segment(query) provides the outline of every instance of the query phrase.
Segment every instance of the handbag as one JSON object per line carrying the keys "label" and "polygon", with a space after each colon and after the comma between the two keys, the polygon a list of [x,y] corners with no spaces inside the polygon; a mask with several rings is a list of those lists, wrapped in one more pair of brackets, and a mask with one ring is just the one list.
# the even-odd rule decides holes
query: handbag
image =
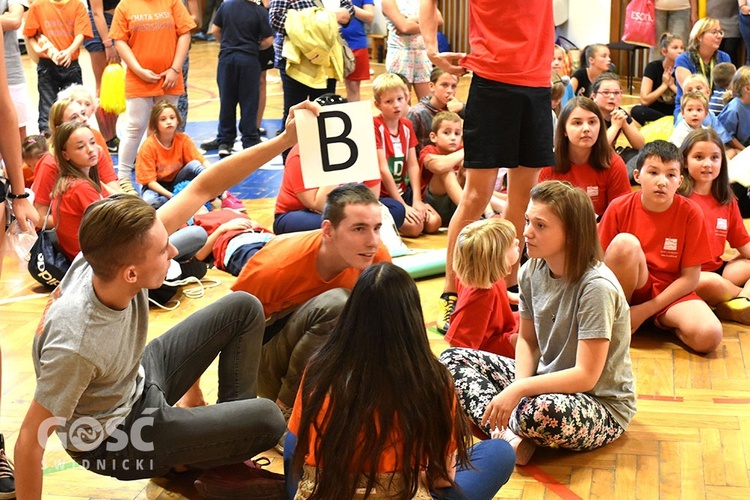
{"label": "handbag", "polygon": [[653,0],[632,0],[627,6],[622,41],[633,44],[643,46],[652,47],[656,45],[655,20],[655,8]]}
{"label": "handbag", "polygon": [[60,250],[57,244],[56,228],[46,229],[46,225],[51,209],[50,205],[42,228],[35,243],[31,248],[30,253],[30,259],[28,265],[29,272],[34,279],[41,284],[47,287],[54,288],[58,285],[70,267],[71,263],[65,255]]}
{"label": "handbag", "polygon": [[[342,51],[344,71],[344,78],[348,77],[352,73],[353,73],[356,67],[356,60],[353,52],[344,39],[341,34],[339,29],[338,38],[339,42],[342,47]],[[315,3],[318,8],[325,9],[324,5],[322,4],[321,0],[315,0]]]}

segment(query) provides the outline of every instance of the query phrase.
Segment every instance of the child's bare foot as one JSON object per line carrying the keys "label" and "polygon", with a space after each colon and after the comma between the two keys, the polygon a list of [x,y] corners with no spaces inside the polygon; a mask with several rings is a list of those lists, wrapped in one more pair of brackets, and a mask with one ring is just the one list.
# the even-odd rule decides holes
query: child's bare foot
{"label": "child's bare foot", "polygon": [[499,438],[502,439],[510,444],[516,453],[516,465],[526,465],[530,460],[536,449],[536,445],[528,439],[521,438],[511,431],[510,429],[506,428],[500,432]]}
{"label": "child's bare foot", "polygon": [[203,406],[207,406],[207,402],[205,401],[201,388],[200,390],[199,381],[198,381],[185,393],[175,405],[176,407],[185,408],[190,408]]}

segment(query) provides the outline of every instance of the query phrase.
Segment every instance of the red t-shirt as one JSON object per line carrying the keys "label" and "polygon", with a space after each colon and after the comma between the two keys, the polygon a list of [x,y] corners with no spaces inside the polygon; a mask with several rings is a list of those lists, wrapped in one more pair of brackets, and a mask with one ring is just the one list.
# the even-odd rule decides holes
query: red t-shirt
{"label": "red t-shirt", "polygon": [[[434,175],[425,165],[426,158],[430,155],[442,155],[434,144],[424,146],[419,155],[419,167],[420,165],[422,184],[421,183],[423,199],[424,199],[428,185]],[[454,172],[459,172],[459,166],[457,165],[453,167]],[[464,149],[461,145],[459,149]]]}
{"label": "red t-shirt", "polygon": [[[35,195],[35,203],[50,206],[50,195],[59,175],[59,170],[54,157],[51,153],[47,152],[39,160],[35,168],[35,177],[34,182],[31,188]],[[104,155],[100,155],[97,167],[101,183],[106,184],[117,180],[117,176],[114,171],[111,161],[107,162]]]}
{"label": "red t-shirt", "polygon": [[712,258],[702,213],[699,207],[693,201],[676,194],[672,205],[664,212],[659,213],[648,211],[641,202],[642,191],[636,191],[618,198],[612,202],[606,211],[598,227],[602,247],[605,251],[613,238],[620,233],[630,233],[637,237],[646,256],[648,270],[654,281],[654,290],[658,294],[678,278],[683,268],[701,265]]}
{"label": "red t-shirt", "polygon": [[[278,214],[307,209],[299,199],[298,194],[309,189],[304,186],[299,150],[299,146],[295,145],[290,151],[285,163],[281,185],[277,196],[274,214]],[[372,180],[364,181],[365,185],[371,188],[377,186],[380,182],[380,178]]]}
{"label": "red t-shirt", "polygon": [[24,162],[22,166],[24,179],[25,188],[29,189],[32,187],[35,177],[35,173],[32,167],[31,167]]}
{"label": "red t-shirt", "polygon": [[78,238],[78,232],[84,212],[88,206],[102,198],[101,194],[87,181],[82,179],[74,179],[64,193],[53,200],[52,213],[56,220],[56,232],[60,249],[71,262],[80,251],[80,246]]}
{"label": "red t-shirt", "polygon": [[[73,42],[75,37],[81,33],[86,40],[92,38],[93,34],[91,25],[86,7],[81,1],[69,0],[64,3],[54,3],[49,0],[37,0],[29,6],[23,32],[24,36],[33,37],[39,33],[43,34],[52,44],[56,49],[61,50],[67,49]],[[77,60],[80,52],[77,50],[71,54],[71,60]],[[50,59],[47,54],[40,54],[42,58]]]}
{"label": "red t-shirt", "polygon": [[[374,123],[376,143],[376,149],[382,149],[384,150],[389,169],[398,188],[399,193],[402,194],[406,191],[409,180],[406,168],[406,161],[410,149],[414,148],[418,145],[418,140],[414,131],[411,121],[405,118],[399,118],[399,133],[393,136],[387,128],[381,114],[374,118]],[[400,154],[394,146],[394,140],[401,144],[401,148]],[[388,196],[387,192],[383,186],[381,189],[381,196]]]}
{"label": "red t-shirt", "polygon": [[[324,281],[316,271],[317,258],[322,242],[322,230],[315,230],[306,232],[288,234],[276,237],[270,241],[245,264],[237,280],[230,288],[234,291],[242,290],[256,296],[263,305],[266,318],[274,314],[294,308],[324,292],[336,288],[352,289],[362,271],[349,267],[330,280]],[[391,261],[390,255],[382,242],[372,262]]]}
{"label": "red t-shirt", "polygon": [[574,186],[583,189],[591,199],[596,215],[602,215],[612,200],[624,194],[632,192],[627,171],[625,164],[619,155],[613,152],[609,168],[602,170],[595,169],[588,163],[580,165],[572,165],[567,173],[554,172],[552,167],[545,167],[541,169],[539,176],[539,182],[550,180],[568,181]]}
{"label": "red t-shirt", "polygon": [[445,338],[452,347],[462,347],[485,351],[511,358],[515,358],[515,351],[510,341],[510,335],[518,332],[518,327],[515,315],[511,309],[504,280],[500,280],[488,289],[475,288],[465,286],[457,279],[457,287],[458,297],[455,310],[451,317],[450,326]]}
{"label": "red t-shirt", "polygon": [[[222,209],[213,211],[206,214],[198,215],[194,216],[195,225],[204,228],[209,236],[213,234],[221,225],[234,219],[243,219],[250,220],[246,214],[238,213],[232,210],[226,210]],[[244,230],[232,230],[220,234],[212,246],[212,253],[215,267],[220,270],[226,271],[224,263],[227,248],[229,243],[232,238],[245,232]],[[264,228],[259,228],[254,230],[255,232],[272,233]]]}
{"label": "red t-shirt", "polygon": [[205,159],[187,134],[176,132],[171,148],[165,148],[158,140],[155,134],[150,135],[143,143],[138,152],[135,169],[136,173],[136,182],[145,186],[152,181],[169,182],[173,180],[181,169],[190,161],[197,160],[204,164]]}
{"label": "red t-shirt", "polygon": [[[141,67],[160,74],[168,69],[173,64],[178,37],[197,27],[181,0],[122,0],[117,6],[109,33],[110,38],[127,42]],[[129,69],[126,73],[125,92],[127,98],[148,97],[166,95],[180,95],[184,93],[184,85],[180,68],[175,68],[179,71],[177,82],[173,88],[167,91],[162,88],[163,78],[151,83],[143,81]]]}
{"label": "red t-shirt", "polygon": [[735,198],[728,204],[721,204],[711,195],[703,195],[693,192],[689,198],[697,204],[702,210],[711,253],[711,260],[702,265],[702,271],[713,271],[721,267],[723,263],[721,256],[724,252],[727,241],[731,247],[737,249],[750,242],[750,237],[745,227]]}
{"label": "red t-shirt", "polygon": [[463,66],[484,78],[498,82],[514,85],[530,87],[550,87],[551,70],[550,63],[553,57],[553,51],[555,31],[552,2],[547,0],[512,1],[495,0],[472,0],[468,2],[469,12],[469,39],[471,51],[461,62]]}

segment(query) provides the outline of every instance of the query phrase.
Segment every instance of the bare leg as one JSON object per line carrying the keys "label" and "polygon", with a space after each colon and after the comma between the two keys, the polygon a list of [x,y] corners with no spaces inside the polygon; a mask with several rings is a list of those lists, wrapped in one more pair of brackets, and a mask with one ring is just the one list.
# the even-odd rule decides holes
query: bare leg
{"label": "bare leg", "polygon": [[418,100],[420,100],[424,97],[430,95],[429,82],[424,82],[420,83],[414,83],[413,86]]}
{"label": "bare leg", "polygon": [[360,81],[351,81],[353,80],[345,80],[345,85],[347,94],[346,96],[348,102],[356,102],[360,100]]}
{"label": "bare leg", "polygon": [[[517,236],[522,235],[525,227],[525,213],[529,202],[531,190],[537,182],[539,169],[520,166],[509,170],[508,172],[507,207],[503,217],[508,220],[514,225]],[[517,273],[519,264],[516,263],[508,277],[506,277],[506,285],[511,286],[517,284]],[[490,201],[493,191],[495,181],[497,174],[497,169],[495,169],[495,177],[490,184],[490,193],[486,200],[485,205]]]}
{"label": "bare leg", "polygon": [[722,326],[719,320],[703,300],[689,300],[672,306],[660,319],[660,323],[665,327],[674,329],[678,338],[690,348],[700,353],[709,353],[714,351],[721,343],[723,336]]}
{"label": "bare leg", "polygon": [[266,74],[267,76],[267,71],[262,71],[260,78],[259,97],[259,101],[257,117],[257,124],[256,124],[259,129],[261,128],[261,123],[266,105],[267,93],[266,85],[267,83]]}

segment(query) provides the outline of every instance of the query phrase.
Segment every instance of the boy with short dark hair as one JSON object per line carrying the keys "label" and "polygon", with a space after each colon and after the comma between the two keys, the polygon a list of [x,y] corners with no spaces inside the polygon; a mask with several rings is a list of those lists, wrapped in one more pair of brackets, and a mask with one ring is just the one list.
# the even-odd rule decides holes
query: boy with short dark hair
{"label": "boy with short dark hair", "polygon": [[[709,111],[715,115],[718,116],[724,108],[726,103],[731,98],[731,91],[729,90],[733,78],[737,70],[734,64],[726,62],[715,65],[713,73],[713,81],[714,85],[713,90],[709,99]],[[726,98],[727,91],[730,97]]]}
{"label": "boy with short dark hair", "polygon": [[419,156],[419,162],[422,173],[422,179],[424,198],[439,214],[443,225],[447,225],[454,213],[461,198],[465,176],[463,169],[464,152],[462,138],[462,120],[456,113],[444,111],[437,113],[432,122],[432,129],[429,135],[432,144],[423,148]]}
{"label": "boy with short dark hair", "polygon": [[464,104],[455,97],[459,80],[458,76],[448,73],[437,67],[431,71],[429,85],[430,95],[424,97],[414,106],[410,108],[406,116],[411,121],[417,137],[418,143],[416,150],[418,157],[421,153],[421,150],[431,144],[430,134],[432,129],[432,121],[437,114],[443,111],[449,111],[459,115],[463,115]]}
{"label": "boy with short dark hair", "polygon": [[604,262],[616,275],[630,304],[631,331],[635,332],[647,319],[652,318],[657,327],[674,331],[680,340],[690,348],[701,353],[710,353],[722,342],[722,325],[708,306],[695,292],[702,264],[711,258],[702,212],[694,202],[675,193],[681,183],[682,156],[676,146],[665,141],[657,140],[648,144],[640,151],[634,176],[641,190],[617,198],[608,207],[599,225],[600,240],[605,251]]}

